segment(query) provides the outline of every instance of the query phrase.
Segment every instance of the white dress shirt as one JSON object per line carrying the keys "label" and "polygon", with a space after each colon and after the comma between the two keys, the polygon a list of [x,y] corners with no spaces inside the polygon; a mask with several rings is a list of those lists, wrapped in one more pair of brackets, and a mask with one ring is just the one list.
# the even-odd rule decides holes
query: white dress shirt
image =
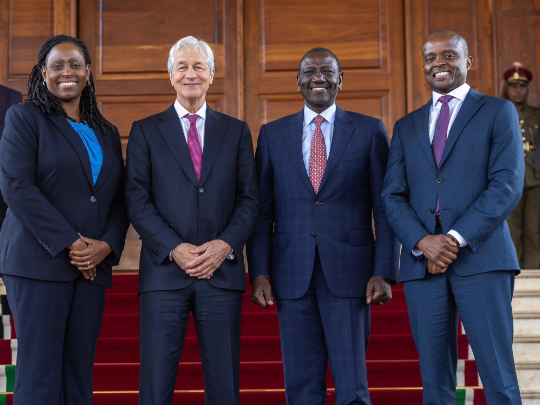
{"label": "white dress shirt", "polygon": [[302,150],[303,160],[309,177],[310,157],[311,145],[316,126],[315,118],[317,115],[321,115],[324,119],[321,125],[321,129],[325,142],[327,159],[328,159],[330,151],[334,128],[334,124],[336,112],[336,104],[334,104],[321,113],[322,114],[318,114],[306,106],[304,108],[304,116],[302,142]]}
{"label": "white dress shirt", "polygon": [[[197,134],[198,134],[201,150],[204,151],[205,119],[206,121],[206,109],[207,105],[205,101],[203,105],[195,114],[199,116],[196,123]],[[189,119],[185,116],[191,113],[180,104],[178,100],[175,100],[174,106],[181,123],[186,143],[188,142],[188,133],[190,126]]]}
{"label": "white dress shirt", "polygon": [[[455,97],[449,101],[448,105],[449,107],[450,119],[448,127],[447,137],[458,113],[470,89],[468,84],[465,83],[447,94]],[[437,120],[439,116],[442,106],[438,101],[443,95],[432,91],[432,104],[430,109],[429,122],[429,134],[430,144],[432,143],[434,135]],[[464,247],[468,245],[467,241],[455,230],[451,229],[448,234],[456,238],[459,243],[459,247]],[[416,256],[421,256],[422,252],[418,249],[414,248],[412,253]]]}

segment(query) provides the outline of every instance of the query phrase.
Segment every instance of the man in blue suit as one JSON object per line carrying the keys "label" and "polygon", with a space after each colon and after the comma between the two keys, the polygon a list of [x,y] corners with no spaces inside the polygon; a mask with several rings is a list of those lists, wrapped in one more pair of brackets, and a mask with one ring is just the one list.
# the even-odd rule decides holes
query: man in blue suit
{"label": "man in blue suit", "polygon": [[126,200],[130,219],[143,241],[140,258],[139,286],[140,302],[140,353],[141,361],[139,395],[139,405],[168,405],[172,403],[177,374],[190,312],[194,317],[204,377],[205,399],[207,405],[239,405],[240,330],[242,294],[245,290],[245,271],[243,249],[256,218],[258,198],[252,139],[246,123],[211,109],[206,102],[206,94],[214,76],[214,58],[211,47],[205,42],[190,36],[179,40],[170,51],[168,66],[171,82],[177,94],[176,101],[166,111],[133,123],[127,150]]}
{"label": "man in blue suit", "polygon": [[517,112],[511,102],[477,93],[465,83],[467,72],[472,64],[466,41],[456,32],[441,30],[430,35],[424,44],[423,51],[425,77],[433,92],[433,97],[426,105],[401,119],[395,125],[382,197],[390,225],[402,243],[400,280],[404,285],[413,337],[419,354],[423,386],[424,404],[455,404],[455,382],[457,362],[457,331],[459,314],[475,357],[487,400],[490,405],[516,405],[521,403],[512,350],[513,326],[511,303],[515,278],[519,265],[506,220],[520,199],[524,178],[523,150]]}
{"label": "man in blue suit", "polygon": [[[334,104],[337,94],[342,87],[343,77],[337,56],[325,48],[313,48],[302,58],[297,78],[298,88],[304,98],[305,108],[299,112],[262,126],[258,140],[256,159],[260,198],[259,215],[247,247],[253,301],[264,308],[272,304],[276,297],[281,337],[287,404],[325,404],[327,364],[329,360],[336,389],[336,404],[371,404],[368,391],[365,360],[370,328],[370,304],[384,304],[391,299],[391,284],[397,280],[398,243],[387,222],[380,197],[389,148],[385,127],[379,119],[343,110]],[[375,221],[376,243],[373,236],[372,215]]]}

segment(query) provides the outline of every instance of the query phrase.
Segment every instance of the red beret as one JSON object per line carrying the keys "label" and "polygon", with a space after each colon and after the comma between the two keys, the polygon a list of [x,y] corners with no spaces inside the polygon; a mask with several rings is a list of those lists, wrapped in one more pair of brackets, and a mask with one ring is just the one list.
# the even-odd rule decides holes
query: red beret
{"label": "red beret", "polygon": [[521,83],[528,84],[532,79],[532,73],[528,70],[522,67],[515,67],[508,70],[504,73],[504,78],[508,84],[517,83]]}

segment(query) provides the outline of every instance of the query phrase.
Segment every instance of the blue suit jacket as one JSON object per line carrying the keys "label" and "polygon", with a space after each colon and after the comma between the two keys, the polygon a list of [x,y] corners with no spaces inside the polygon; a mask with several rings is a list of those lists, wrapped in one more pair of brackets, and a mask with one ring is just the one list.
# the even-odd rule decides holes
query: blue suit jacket
{"label": "blue suit jacket", "polygon": [[258,198],[252,140],[247,123],[214,111],[208,107],[205,125],[205,138],[200,185],[197,179],[191,157],[177,113],[173,105],[167,110],[134,123],[130,135],[127,151],[126,201],[131,222],[143,241],[140,259],[139,292],[182,289],[194,281],[176,263],[169,260],[168,255],[178,245],[185,242],[197,245],[216,239],[224,240],[233,248],[236,255],[236,260],[225,260],[209,281],[215,287],[228,289],[245,290],[245,269],[243,257],[243,248],[256,218]]}
{"label": "blue suit jacket", "polygon": [[511,102],[477,93],[471,89],[466,97],[450,131],[440,164],[437,170],[429,139],[428,124],[431,100],[424,106],[400,119],[395,125],[382,197],[390,225],[403,245],[401,259],[400,282],[423,278],[425,274],[425,258],[417,259],[410,253],[417,243],[423,236],[435,233],[435,211],[437,196],[439,196],[441,220],[444,234],[454,228],[470,245],[461,250],[453,264],[454,272],[463,276],[496,270],[519,270],[516,252],[505,220],[518,204],[523,189],[524,175],[523,147],[516,109]]}
{"label": "blue suit jacket", "polygon": [[89,155],[81,139],[62,115],[44,115],[39,107],[29,101],[12,107],[8,112],[4,131],[0,146],[0,186],[9,208],[0,234],[0,273],[49,281],[72,281],[80,275],[80,271],[70,263],[67,247],[79,238],[79,234],[108,242],[113,252],[97,268],[97,275],[93,283],[108,287],[112,286],[112,265],[118,264],[124,246],[126,233],[129,223],[125,212],[122,186],[124,168],[119,133],[114,127],[103,134],[100,128],[94,129],[103,151],[104,159],[97,183],[93,184]]}
{"label": "blue suit jacket", "polygon": [[[302,157],[303,110],[262,126],[258,140],[256,159],[260,199],[259,216],[247,245],[250,278],[261,275],[270,275],[275,298],[294,299],[303,296],[307,290],[311,279],[317,245],[326,281],[334,294],[341,297],[365,297],[367,283],[372,275],[383,276],[393,280],[397,279],[398,242],[387,223],[380,197],[388,153],[388,140],[383,123],[377,119],[337,108],[333,137],[328,161],[317,196],[310,182]],[[377,240],[375,244],[372,228],[372,213],[375,221]]]}

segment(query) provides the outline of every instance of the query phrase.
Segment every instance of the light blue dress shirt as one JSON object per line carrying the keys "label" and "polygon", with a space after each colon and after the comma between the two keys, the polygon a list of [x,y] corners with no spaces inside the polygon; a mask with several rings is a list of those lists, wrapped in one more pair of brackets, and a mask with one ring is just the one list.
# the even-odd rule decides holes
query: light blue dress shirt
{"label": "light blue dress shirt", "polygon": [[325,142],[327,159],[328,159],[330,151],[333,135],[336,110],[336,104],[334,104],[321,113],[321,114],[318,114],[306,106],[304,108],[304,116],[302,142],[302,149],[303,159],[308,176],[309,176],[310,157],[311,145],[316,126],[315,118],[317,115],[321,115],[325,119],[321,124],[321,129]]}
{"label": "light blue dress shirt", "polygon": [[103,162],[103,152],[96,135],[93,129],[89,127],[86,121],[80,124],[74,121],[68,119],[68,121],[72,127],[82,140],[88,152],[90,160],[93,179],[93,183],[95,184],[98,178]]}

